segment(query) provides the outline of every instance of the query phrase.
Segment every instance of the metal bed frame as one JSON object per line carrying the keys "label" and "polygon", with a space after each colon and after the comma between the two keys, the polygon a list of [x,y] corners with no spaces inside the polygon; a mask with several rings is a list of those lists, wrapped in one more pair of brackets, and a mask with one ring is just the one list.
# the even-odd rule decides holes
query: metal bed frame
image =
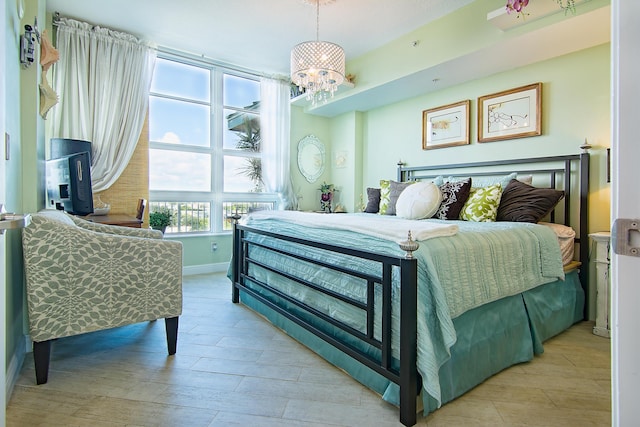
{"label": "metal bed frame", "polygon": [[[416,423],[417,404],[416,399],[419,392],[420,380],[417,368],[417,260],[412,257],[411,251],[416,243],[409,238],[399,246],[407,251],[405,256],[390,256],[273,233],[238,224],[236,214],[233,231],[234,241],[232,268],[233,274],[232,302],[240,303],[240,293],[245,293],[338,349],[398,385],[400,389],[400,420],[403,425],[410,426]],[[419,167],[406,167],[398,165],[398,182],[432,178],[447,171],[455,171],[446,176],[488,176],[514,172],[530,174],[544,174],[549,177],[550,187],[555,188],[560,177],[565,195],[562,223],[570,226],[572,199],[572,164],[579,178],[578,186],[579,228],[576,243],[580,243],[579,259],[583,266],[588,266],[588,251],[587,208],[589,165],[589,154],[585,148],[582,153],[574,155]],[[363,302],[327,290],[303,277],[297,277],[261,262],[251,257],[248,249],[252,247],[260,247],[351,276],[366,280],[367,286],[367,300]],[[366,314],[366,332],[361,332],[289,296],[251,275],[249,268],[253,264],[287,279],[363,310]],[[381,274],[363,273],[317,260],[309,256],[296,254],[248,239],[251,234],[265,236],[270,239],[291,242],[304,247],[320,249],[366,260],[380,264]],[[391,352],[391,281],[393,268],[400,268],[400,328],[399,361],[395,364]],[[374,338],[374,290],[378,285],[382,290],[382,319],[380,339]],[[327,325],[349,335],[363,345],[350,345],[317,326],[319,321],[321,325]],[[277,298],[313,317],[314,322],[299,316],[264,294]],[[580,280],[588,302],[588,267],[580,268]],[[363,351],[363,346],[374,351]]]}

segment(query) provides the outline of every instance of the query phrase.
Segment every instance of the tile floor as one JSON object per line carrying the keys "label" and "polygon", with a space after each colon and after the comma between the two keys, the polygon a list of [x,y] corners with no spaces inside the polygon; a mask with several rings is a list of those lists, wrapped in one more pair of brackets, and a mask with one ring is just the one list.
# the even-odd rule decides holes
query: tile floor
{"label": "tile floor", "polygon": [[[7,408],[6,426],[228,426],[400,426],[397,409],[272,326],[247,308],[230,302],[230,285],[223,273],[184,277],[184,312],[180,320],[177,355],[167,358],[164,321],[151,322],[59,340],[53,344],[49,383],[36,387],[31,354],[28,354]],[[532,362],[513,367],[491,378],[465,395],[417,422],[424,426],[610,426],[610,363],[609,340],[591,334],[592,323],[582,322],[546,343],[545,353]]]}

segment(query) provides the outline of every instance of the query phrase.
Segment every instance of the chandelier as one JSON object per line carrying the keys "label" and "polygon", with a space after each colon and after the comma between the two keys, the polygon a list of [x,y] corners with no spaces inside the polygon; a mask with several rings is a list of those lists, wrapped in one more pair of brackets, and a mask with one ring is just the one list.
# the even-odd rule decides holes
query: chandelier
{"label": "chandelier", "polygon": [[306,98],[315,106],[319,100],[326,104],[328,96],[333,97],[339,85],[343,83],[345,74],[345,56],[343,48],[336,44],[319,40],[319,12],[320,0],[316,0],[316,41],[307,41],[294,46],[291,52],[291,80],[302,91],[306,94]]}

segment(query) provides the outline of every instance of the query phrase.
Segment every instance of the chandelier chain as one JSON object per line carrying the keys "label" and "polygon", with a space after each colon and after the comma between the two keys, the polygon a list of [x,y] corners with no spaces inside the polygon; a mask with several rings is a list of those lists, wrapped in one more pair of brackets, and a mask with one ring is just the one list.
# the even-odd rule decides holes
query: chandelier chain
{"label": "chandelier chain", "polygon": [[317,8],[316,15],[316,41],[319,41],[319,16],[320,0],[317,0],[316,4]]}

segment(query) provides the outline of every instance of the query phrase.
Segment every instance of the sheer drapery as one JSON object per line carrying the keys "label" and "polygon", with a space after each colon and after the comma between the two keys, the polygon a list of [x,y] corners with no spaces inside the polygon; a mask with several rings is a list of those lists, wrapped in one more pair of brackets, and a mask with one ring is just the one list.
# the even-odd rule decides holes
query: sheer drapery
{"label": "sheer drapery", "polygon": [[92,162],[91,173],[94,192],[106,190],[114,183],[126,167],[134,151],[142,129],[147,112],[149,91],[156,56],[155,50],[131,35],[103,28],[62,17],[57,24],[57,47],[60,52],[60,59],[54,69],[55,88],[60,96],[60,102],[52,111],[52,136],[87,140],[92,143]]}
{"label": "sheer drapery", "polygon": [[261,125],[261,144],[263,152],[263,180],[267,192],[278,193],[280,198],[279,209],[297,209],[297,199],[294,193],[290,175],[290,86],[286,81],[263,77],[261,81],[261,105],[260,109]]}

